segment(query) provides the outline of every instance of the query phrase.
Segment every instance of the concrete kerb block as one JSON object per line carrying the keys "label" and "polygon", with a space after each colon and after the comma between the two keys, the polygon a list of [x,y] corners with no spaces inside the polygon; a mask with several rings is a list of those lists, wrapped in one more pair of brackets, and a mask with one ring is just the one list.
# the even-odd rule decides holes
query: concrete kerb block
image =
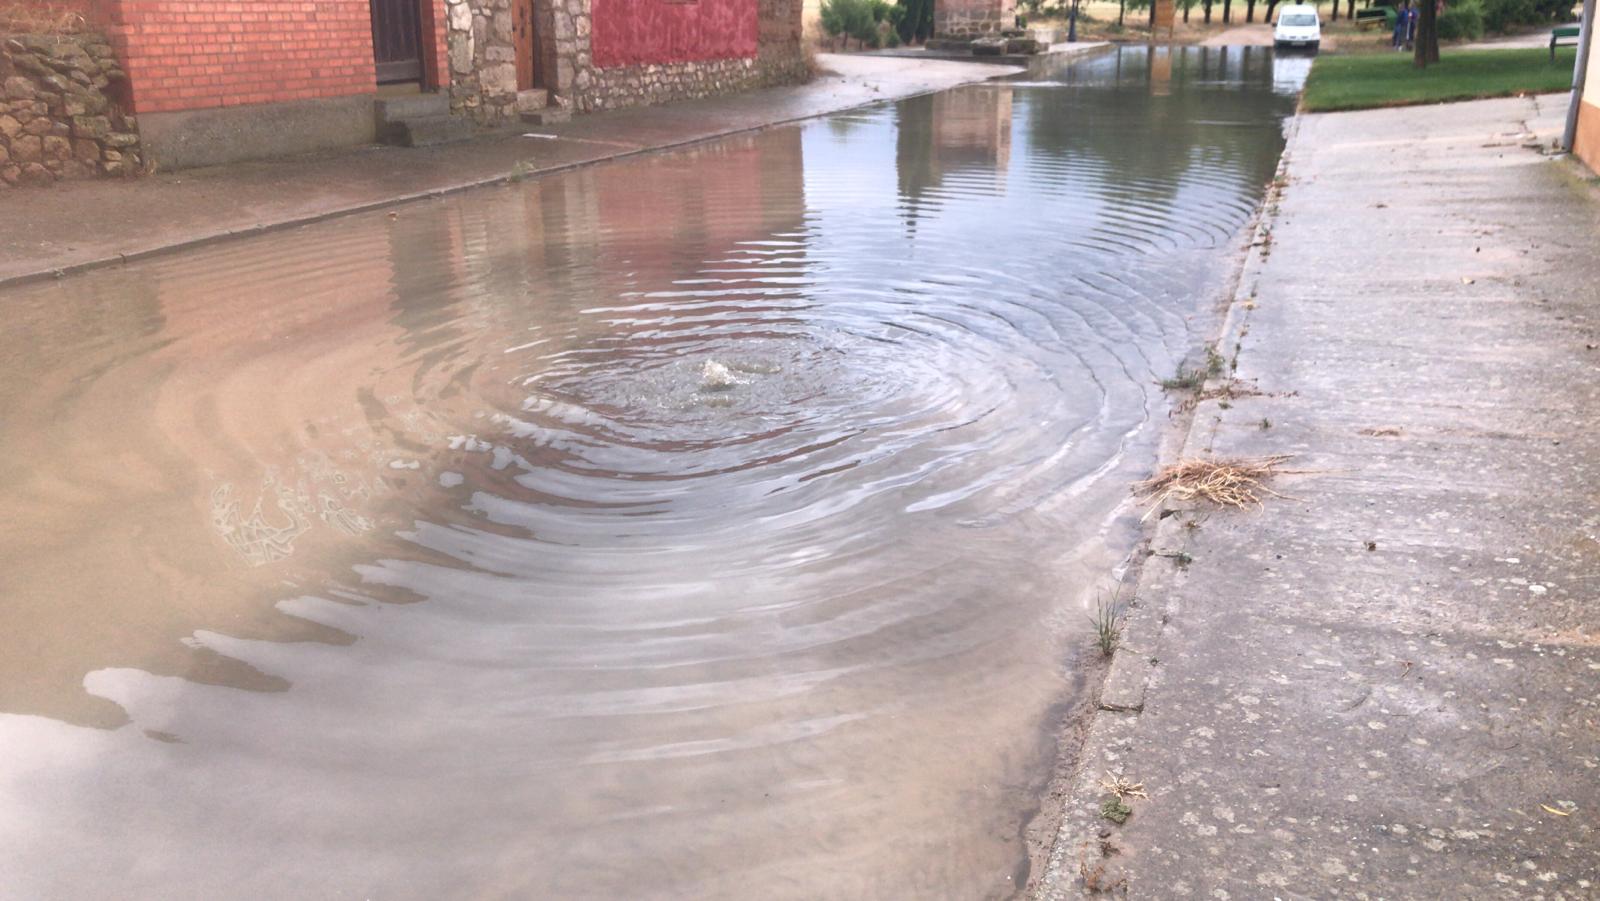
{"label": "concrete kerb block", "polygon": [[[1181,614],[1188,561],[1181,557],[1189,546],[1188,505],[1173,505],[1149,513],[1159,518],[1146,544],[1137,551],[1145,556],[1129,573],[1135,601],[1125,611],[1119,645],[1102,688],[1097,711],[1086,737],[1045,874],[1032,896],[1040,901],[1060,901],[1093,893],[1082,884],[1086,873],[1098,870],[1094,878],[1102,888],[1122,883],[1124,863],[1098,852],[1105,841],[1113,842],[1119,829],[1099,816],[1098,799],[1106,793],[1100,784],[1108,772],[1140,781],[1140,774],[1123,771],[1123,762],[1136,747],[1146,698],[1159,686],[1161,647],[1166,627]],[[1232,349],[1244,335],[1265,257],[1264,237],[1270,229],[1268,206],[1274,198],[1269,191],[1248,230],[1249,244],[1233,285],[1216,341],[1218,350]],[[1217,405],[1215,400],[1198,405],[1191,415],[1178,458],[1208,455],[1215,431]],[[1232,379],[1231,371],[1207,380],[1207,389],[1220,388]],[[1297,115],[1290,123],[1287,136],[1291,145],[1300,120]],[[1276,175],[1282,179],[1290,162],[1287,150]]]}
{"label": "concrete kerb block", "polygon": [[[1107,774],[1124,775],[1123,760],[1134,745],[1139,718],[1137,714],[1103,711],[1095,715],[1066,802],[1056,840],[1051,849],[1044,876],[1039,882],[1033,897],[1038,901],[1062,901],[1079,898],[1090,893],[1082,884],[1084,873],[1107,865],[1115,867],[1122,863],[1116,858],[1106,858],[1101,850],[1102,833],[1108,833],[1113,842],[1119,828],[1099,815],[1099,798],[1106,793],[1100,784]],[[1108,873],[1102,884],[1113,885],[1121,878],[1119,873]]]}
{"label": "concrete kerb block", "polygon": [[[1187,561],[1188,536],[1186,506],[1169,505],[1148,515],[1160,517],[1145,551],[1147,557],[1138,568],[1134,580],[1136,601],[1124,612],[1119,643],[1101,691],[1099,708],[1104,711],[1138,713],[1143,707],[1153,669],[1159,665],[1160,636],[1177,603],[1177,593]],[[1227,357],[1230,351],[1241,344],[1247,328],[1255,284],[1265,261],[1263,237],[1269,230],[1268,195],[1248,232],[1250,243],[1228,303],[1216,343],[1217,351]],[[1209,455],[1221,406],[1214,399],[1195,406],[1179,457],[1184,459]],[[1224,388],[1233,378],[1231,370],[1206,380],[1206,389]],[[1281,177],[1285,169],[1281,164],[1277,174]]]}
{"label": "concrete kerb block", "polygon": [[[1186,519],[1180,512],[1160,519],[1149,542],[1137,552],[1144,555],[1137,568],[1134,578],[1135,591],[1123,615],[1117,649],[1103,685],[1098,706],[1103,711],[1139,712],[1143,707],[1148,685],[1154,669],[1159,664],[1160,640],[1171,610],[1174,596],[1182,582],[1184,566],[1180,561],[1187,541],[1187,531],[1181,523]],[[1150,515],[1161,516],[1161,511],[1153,510]]]}

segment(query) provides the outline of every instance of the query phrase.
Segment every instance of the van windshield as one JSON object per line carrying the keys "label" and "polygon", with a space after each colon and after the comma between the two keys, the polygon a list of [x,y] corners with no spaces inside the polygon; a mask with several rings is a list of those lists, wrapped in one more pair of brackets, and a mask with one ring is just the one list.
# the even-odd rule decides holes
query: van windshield
{"label": "van windshield", "polygon": [[1313,26],[1317,24],[1317,17],[1313,14],[1286,14],[1280,17],[1279,24],[1285,26]]}

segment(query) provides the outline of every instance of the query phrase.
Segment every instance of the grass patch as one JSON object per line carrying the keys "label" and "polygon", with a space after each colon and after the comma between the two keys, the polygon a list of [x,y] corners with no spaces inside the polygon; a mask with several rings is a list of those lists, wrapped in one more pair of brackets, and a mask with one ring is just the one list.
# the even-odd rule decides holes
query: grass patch
{"label": "grass patch", "polygon": [[1205,347],[1206,363],[1204,368],[1187,368],[1181,365],[1173,377],[1160,380],[1159,384],[1164,389],[1170,391],[1197,391],[1201,389],[1208,378],[1216,376],[1222,372],[1226,361],[1212,346]]}
{"label": "grass patch", "polygon": [[1173,391],[1196,391],[1202,388],[1207,378],[1206,372],[1201,369],[1190,369],[1180,366],[1175,375],[1161,380],[1159,384],[1164,390]]}
{"label": "grass patch", "polygon": [[1095,643],[1104,656],[1111,656],[1119,645],[1121,634],[1120,619],[1123,609],[1115,595],[1098,600],[1095,609],[1089,616],[1095,631]]}
{"label": "grass patch", "polygon": [[1119,797],[1111,797],[1102,802],[1100,812],[1102,817],[1116,824],[1120,825],[1126,822],[1133,812],[1132,808]]}
{"label": "grass patch", "polygon": [[1576,47],[1558,49],[1555,63],[1550,62],[1547,48],[1443,52],[1441,61],[1423,70],[1414,69],[1409,52],[1362,56],[1327,55],[1318,57],[1306,82],[1302,106],[1308,111],[1331,111],[1418,104],[1570,90]]}

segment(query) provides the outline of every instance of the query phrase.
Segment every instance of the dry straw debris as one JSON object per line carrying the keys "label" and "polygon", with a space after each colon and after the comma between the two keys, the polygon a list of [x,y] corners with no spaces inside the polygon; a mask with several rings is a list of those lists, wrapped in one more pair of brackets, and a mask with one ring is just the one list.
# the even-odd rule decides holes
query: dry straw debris
{"label": "dry straw debris", "polygon": [[1274,455],[1265,457],[1218,460],[1200,459],[1184,460],[1164,468],[1154,477],[1135,485],[1136,493],[1148,499],[1157,510],[1170,501],[1186,501],[1201,500],[1225,507],[1243,508],[1261,505],[1263,494],[1284,498],[1265,484],[1274,475],[1284,471],[1279,467],[1293,455]]}
{"label": "dry straw debris", "polygon": [[1144,799],[1149,797],[1142,782],[1134,782],[1124,777],[1107,771],[1106,778],[1101,781],[1100,785],[1105,791],[1119,799],[1124,799],[1130,797]]}
{"label": "dry straw debris", "polygon": [[86,24],[83,15],[66,4],[38,2],[21,2],[0,0],[0,33],[39,34],[71,34],[82,30]]}

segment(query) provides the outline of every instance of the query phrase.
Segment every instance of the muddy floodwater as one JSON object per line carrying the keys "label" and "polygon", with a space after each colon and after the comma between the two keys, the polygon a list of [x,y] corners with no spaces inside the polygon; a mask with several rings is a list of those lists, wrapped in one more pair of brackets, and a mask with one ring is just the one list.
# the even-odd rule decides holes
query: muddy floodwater
{"label": "muddy floodwater", "polygon": [[1210,334],[1241,233],[1274,170],[1306,60],[1275,60],[1265,47],[1148,52],[1140,47],[1044,72],[268,235],[0,292],[0,894],[7,898],[976,898],[1009,896],[1029,874],[1025,834],[1052,771],[1066,714],[1087,689],[1087,604],[1108,588],[1137,531],[1127,483],[1148,474],[1172,406],[1156,384]]}

